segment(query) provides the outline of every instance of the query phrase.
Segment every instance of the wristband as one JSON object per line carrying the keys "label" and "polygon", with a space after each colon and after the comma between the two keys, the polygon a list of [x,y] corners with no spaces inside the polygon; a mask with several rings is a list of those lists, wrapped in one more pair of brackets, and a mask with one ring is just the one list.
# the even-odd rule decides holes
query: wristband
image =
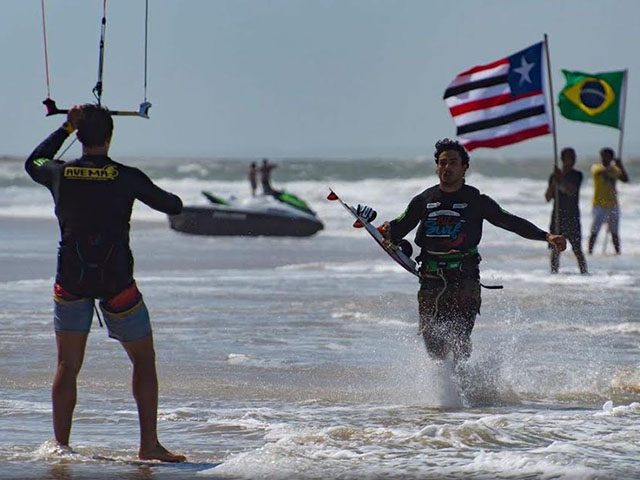
{"label": "wristband", "polygon": [[63,128],[70,136],[75,130],[75,128],[67,121],[65,121],[62,126],[61,128]]}

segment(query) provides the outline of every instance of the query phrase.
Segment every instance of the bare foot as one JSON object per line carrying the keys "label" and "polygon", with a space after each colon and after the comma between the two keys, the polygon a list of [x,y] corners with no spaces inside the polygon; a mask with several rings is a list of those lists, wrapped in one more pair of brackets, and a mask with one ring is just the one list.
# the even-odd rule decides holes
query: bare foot
{"label": "bare foot", "polygon": [[146,449],[140,448],[138,455],[141,460],[158,460],[164,462],[178,463],[187,461],[185,455],[175,454],[171,453],[158,442],[156,444],[150,448]]}

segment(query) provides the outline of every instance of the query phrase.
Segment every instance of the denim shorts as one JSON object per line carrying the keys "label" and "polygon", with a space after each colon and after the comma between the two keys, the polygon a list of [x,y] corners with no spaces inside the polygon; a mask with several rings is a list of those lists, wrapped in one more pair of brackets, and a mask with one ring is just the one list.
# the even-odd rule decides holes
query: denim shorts
{"label": "denim shorts", "polygon": [[[136,288],[136,294],[129,305],[124,305],[124,308],[113,309],[109,302],[101,299],[99,306],[102,312],[109,336],[121,342],[131,342],[147,337],[152,331],[148,310],[134,283],[132,288]],[[73,332],[88,333],[91,327],[95,305],[95,299],[83,297],[72,298],[68,295],[65,296],[54,294],[54,326],[56,332]]]}

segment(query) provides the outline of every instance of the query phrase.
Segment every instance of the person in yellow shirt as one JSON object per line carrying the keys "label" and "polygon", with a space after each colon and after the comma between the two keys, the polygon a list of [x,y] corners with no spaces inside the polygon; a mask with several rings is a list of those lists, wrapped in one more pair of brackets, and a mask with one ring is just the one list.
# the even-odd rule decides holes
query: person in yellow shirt
{"label": "person in yellow shirt", "polygon": [[620,242],[618,233],[620,213],[617,196],[616,183],[618,179],[624,182],[628,182],[629,178],[621,160],[614,158],[614,151],[610,148],[604,148],[600,151],[601,163],[592,165],[591,171],[593,178],[594,185],[593,208],[593,219],[588,246],[588,253],[592,254],[597,235],[602,225],[606,221],[612,236],[612,241],[617,255],[620,254]]}

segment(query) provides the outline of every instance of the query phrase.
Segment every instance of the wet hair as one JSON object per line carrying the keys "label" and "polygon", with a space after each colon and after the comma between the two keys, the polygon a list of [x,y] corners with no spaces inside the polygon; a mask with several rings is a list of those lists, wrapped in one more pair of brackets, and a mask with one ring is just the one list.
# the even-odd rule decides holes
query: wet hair
{"label": "wet hair", "polygon": [[574,148],[570,147],[566,147],[561,150],[560,159],[564,158],[565,154],[572,154],[574,161],[576,158],[576,153]]}
{"label": "wet hair", "polygon": [[84,104],[82,107],[82,115],[78,122],[77,129],[77,136],[80,142],[85,146],[102,146],[111,138],[113,130],[113,121],[110,113],[108,109],[96,104]]}
{"label": "wet hair", "polygon": [[445,151],[452,150],[457,151],[459,154],[463,165],[469,165],[470,158],[468,153],[462,144],[457,141],[447,138],[436,141],[434,156],[436,164],[438,163],[438,159],[441,153]]}
{"label": "wet hair", "polygon": [[614,156],[614,150],[611,148],[607,147],[600,149],[600,154],[608,154],[612,159]]}

